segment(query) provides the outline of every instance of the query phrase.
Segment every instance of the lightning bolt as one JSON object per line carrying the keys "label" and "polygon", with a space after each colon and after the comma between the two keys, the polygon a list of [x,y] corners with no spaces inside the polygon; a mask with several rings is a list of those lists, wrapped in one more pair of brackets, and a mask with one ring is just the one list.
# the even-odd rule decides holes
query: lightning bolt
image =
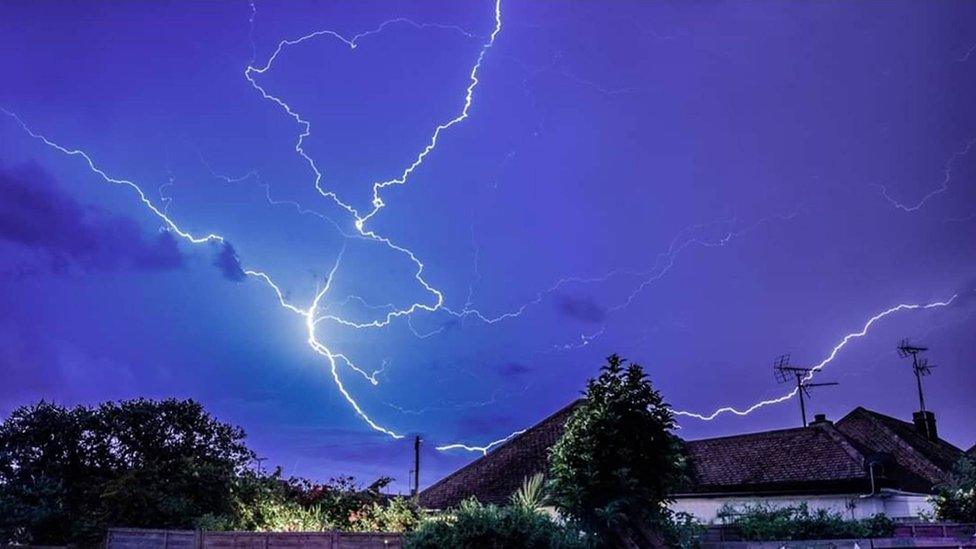
{"label": "lightning bolt", "polygon": [[[818,372],[830,364],[850,341],[861,338],[867,335],[871,327],[878,321],[897,312],[905,310],[928,309],[948,306],[955,300],[958,293],[943,301],[938,301],[926,304],[899,304],[874,315],[866,322],[860,331],[849,333],[833,348],[826,358],[812,368],[810,372],[802,380],[807,382]],[[767,406],[781,403],[790,399],[797,394],[798,389],[794,389],[788,393],[773,399],[760,401],[742,410],[731,407],[725,407],[719,408],[709,414],[701,414],[680,410],[675,410],[674,415],[690,417],[705,421],[710,421],[723,414],[730,413],[740,416],[748,415],[754,411]]]}
{"label": "lightning bolt", "polygon": [[898,209],[908,212],[913,212],[922,208],[928,201],[936,196],[946,192],[949,188],[952,175],[953,165],[958,159],[967,155],[976,143],[976,139],[969,139],[964,148],[954,153],[947,161],[945,165],[943,178],[939,186],[925,195],[917,202],[913,205],[906,205],[891,197],[885,185],[875,184],[875,186],[879,187],[885,199],[893,206]]}
{"label": "lightning bolt", "polygon": [[[949,306],[959,295],[955,294],[944,301],[937,301],[925,304],[899,304],[874,315],[870,317],[859,331],[847,334],[831,351],[826,358],[812,368],[810,372],[802,380],[807,382],[818,372],[830,364],[850,341],[865,337],[875,323],[884,318],[900,311],[907,310],[929,309]],[[761,408],[781,403],[793,398],[797,393],[797,388],[777,398],[760,401],[744,409],[740,410],[729,406],[719,408],[708,414],[702,414],[681,410],[673,410],[674,415],[689,417],[704,421],[711,421],[723,414],[729,413],[739,416],[745,416]],[[485,454],[493,448],[524,432],[525,428],[483,446],[475,446],[457,443],[438,446],[437,449],[442,451],[457,449]]]}
{"label": "lightning bolt", "polygon": [[[367,221],[378,213],[384,204],[381,198],[382,189],[395,185],[405,185],[411,175],[435,149],[442,133],[469,117],[475,90],[479,82],[478,74],[484,60],[502,28],[501,3],[497,0],[494,4],[494,27],[469,74],[469,82],[459,114],[436,127],[429,142],[399,177],[372,184],[373,208],[364,216],[332,192],[322,188],[322,173],[303,148],[304,141],[311,133],[311,124],[295,111],[283,100],[267,92],[253,77],[268,72],[284,49],[323,36],[332,37],[355,49],[361,39],[381,32],[391,25],[405,24],[420,28],[439,28],[455,30],[471,38],[475,37],[460,27],[416,22],[401,18],[386,21],[376,28],[347,39],[335,31],[327,30],[317,31],[292,40],[282,40],[266,62],[261,68],[249,63],[244,72],[245,78],[264,98],[278,105],[302,127],[295,146],[296,153],[305,160],[315,176],[314,185],[319,192],[354,217],[354,224],[360,237],[381,243],[393,250],[408,257],[416,267],[414,277],[435,299],[433,305],[414,303],[405,308],[388,311],[382,319],[364,323],[347,320],[333,314],[324,313],[321,304],[330,289],[341,264],[345,246],[341,250],[327,276],[323,287],[317,291],[309,306],[303,308],[288,301],[283,290],[265,271],[249,268],[242,268],[247,276],[262,282],[272,290],[282,308],[303,318],[309,347],[327,361],[335,386],[359,418],[372,429],[395,439],[404,438],[401,434],[374,421],[363,409],[342,383],[338,370],[339,362],[363,376],[374,385],[378,384],[374,373],[368,374],[345,355],[332,350],[318,339],[316,329],[319,322],[327,320],[358,329],[384,327],[395,319],[409,316],[420,310],[434,312],[443,305],[443,294],[423,279],[424,264],[412,251],[365,227]],[[82,158],[90,170],[108,183],[125,186],[135,191],[142,204],[163,223],[168,230],[192,244],[226,243],[225,237],[215,233],[196,235],[184,229],[163,209],[159,208],[135,181],[110,176],[98,166],[89,154],[82,150],[65,147],[30,128],[18,115],[4,108],[0,108],[3,113],[14,119],[29,136],[66,155]],[[253,29],[257,6],[250,1],[250,38],[254,50]],[[222,177],[210,170],[213,175],[230,183],[250,177],[250,173],[242,178]],[[303,212],[298,203],[290,203]]]}
{"label": "lightning bolt", "polygon": [[[471,307],[472,284],[462,310],[445,307],[443,294],[425,280],[423,263],[413,251],[368,228],[366,224],[386,206],[381,195],[386,187],[406,185],[412,175],[436,148],[443,133],[469,118],[482,65],[502,28],[501,1],[494,1],[494,27],[482,45],[470,72],[461,107],[456,115],[435,127],[428,142],[397,177],[373,183],[371,208],[363,214],[323,185],[323,173],[304,149],[305,140],[312,134],[311,123],[281,98],[269,93],[257,79],[272,70],[276,59],[288,49],[318,38],[336,39],[355,50],[362,39],[377,34],[394,25],[409,25],[415,28],[437,28],[453,30],[473,39],[479,38],[457,26],[423,23],[401,18],[385,21],[375,28],[348,38],[332,30],[319,30],[294,39],[281,40],[263,65],[256,66],[254,54],[244,71],[244,78],[263,98],[283,110],[300,128],[294,147],[295,152],[312,171],[316,191],[353,217],[356,233],[347,233],[334,221],[295,202],[273,200],[269,185],[263,184],[269,204],[293,206],[301,214],[315,215],[333,224],[344,236],[377,242],[409,259],[415,267],[413,279],[433,298],[430,303],[416,302],[400,309],[393,305],[365,306],[386,311],[378,319],[364,322],[350,320],[331,312],[324,301],[338,275],[345,249],[340,250],[321,287],[307,306],[292,303],[281,288],[266,271],[243,266],[244,274],[270,288],[280,307],[302,318],[308,346],[326,361],[335,386],[357,416],[373,430],[395,439],[405,436],[373,420],[345,387],[339,373],[340,365],[362,376],[373,385],[378,385],[377,370],[371,373],[355,364],[346,354],[332,350],[317,337],[318,323],[327,322],[357,329],[379,329],[402,317],[418,337],[435,334],[419,334],[410,323],[412,316],[419,311],[432,312],[442,311],[459,318],[472,317],[489,324],[517,317],[555,291],[568,284],[605,282],[617,276],[637,276],[643,279],[624,301],[609,309],[614,312],[628,307],[645,288],[670,270],[678,254],[691,245],[720,246],[746,231],[732,232],[717,241],[708,241],[693,236],[685,239],[679,234],[650,270],[638,271],[617,269],[598,277],[569,277],[558,280],[534,299],[511,311],[491,316]],[[161,221],[165,228],[191,244],[226,243],[225,237],[215,233],[197,234],[183,228],[168,212],[169,198],[162,197],[163,207],[158,207],[136,182],[111,176],[100,168],[89,154],[82,150],[63,146],[32,129],[16,113],[0,108],[2,112],[16,121],[26,134],[64,155],[81,158],[91,171],[107,183],[130,188],[146,208]],[[901,304],[871,317],[860,331],[848,334],[807,377],[827,366],[849,341],[865,336],[875,322],[898,311],[949,306],[956,296],[947,300],[925,304]],[[781,397],[757,403],[741,411],[731,407],[723,407],[708,415],[682,411],[675,414],[709,421],[722,414],[746,415],[757,409],[782,402],[794,396],[795,391]],[[947,190],[953,162],[968,153],[976,140],[972,140],[947,163],[942,186],[923,198],[916,206],[906,207],[891,199],[882,186],[885,197],[899,208],[911,211],[920,208],[930,198]],[[483,454],[523,433],[523,429],[481,446],[453,443],[435,447],[440,451],[459,449]],[[254,177],[261,180],[256,171],[239,178],[221,176],[210,169],[212,175],[230,184]],[[256,51],[253,36],[256,7],[252,0],[249,19],[252,51]],[[604,327],[593,335],[581,336],[582,346],[603,333]]]}
{"label": "lightning bolt", "polygon": [[484,446],[475,446],[458,443],[449,444],[435,447],[437,451],[447,451],[456,449],[460,449],[471,452],[479,452],[485,455],[493,448],[504,443],[517,436],[526,432],[528,429],[522,429],[513,432],[507,436],[489,443]]}

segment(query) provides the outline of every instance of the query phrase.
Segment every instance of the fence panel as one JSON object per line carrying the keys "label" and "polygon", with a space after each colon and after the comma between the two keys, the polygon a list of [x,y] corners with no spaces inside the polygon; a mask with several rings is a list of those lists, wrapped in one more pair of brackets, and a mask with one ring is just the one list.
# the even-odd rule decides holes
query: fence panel
{"label": "fence panel", "polygon": [[316,532],[294,533],[276,532],[272,533],[250,532],[202,532],[135,529],[110,529],[106,541],[106,549],[322,549],[399,549],[402,545],[402,538],[401,534],[385,533]]}
{"label": "fence panel", "polygon": [[197,532],[191,531],[167,530],[125,529],[111,529],[108,533],[106,545],[113,549],[197,549],[199,541]]}

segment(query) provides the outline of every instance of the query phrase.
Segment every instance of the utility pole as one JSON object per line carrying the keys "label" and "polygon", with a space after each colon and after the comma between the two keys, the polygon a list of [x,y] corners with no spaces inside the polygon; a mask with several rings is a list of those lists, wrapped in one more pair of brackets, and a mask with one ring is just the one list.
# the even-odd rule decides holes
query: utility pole
{"label": "utility pole", "polygon": [[795,377],[796,388],[796,392],[799,398],[802,423],[804,427],[809,426],[806,417],[805,398],[810,396],[808,388],[839,385],[835,382],[813,383],[808,382],[815,369],[790,366],[790,355],[786,354],[777,358],[774,363],[774,367],[776,379],[781,383],[789,381],[791,377]]}
{"label": "utility pole", "polygon": [[421,439],[419,435],[415,436],[414,445],[414,466],[413,470],[414,476],[414,482],[412,494],[414,498],[419,497],[420,466],[420,453]]}

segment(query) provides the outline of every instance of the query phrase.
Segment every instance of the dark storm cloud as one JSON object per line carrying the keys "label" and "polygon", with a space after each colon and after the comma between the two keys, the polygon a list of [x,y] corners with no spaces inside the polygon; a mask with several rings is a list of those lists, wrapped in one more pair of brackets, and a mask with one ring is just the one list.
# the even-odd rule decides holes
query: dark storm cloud
{"label": "dark storm cloud", "polygon": [[561,295],[556,298],[555,304],[556,310],[564,316],[588,323],[597,323],[602,321],[605,317],[605,309],[589,298],[584,296],[577,296]]}
{"label": "dark storm cloud", "polygon": [[244,280],[246,275],[239,261],[236,253],[233,247],[230,243],[225,241],[221,246],[218,255],[215,257],[214,264],[221,272],[223,276],[229,280],[237,282]]}
{"label": "dark storm cloud", "polygon": [[533,370],[526,365],[518,362],[508,362],[501,366],[498,371],[503,377],[510,378],[518,378],[524,376]]}
{"label": "dark storm cloud", "polygon": [[25,165],[8,169],[0,167],[0,238],[38,251],[49,256],[53,270],[64,270],[73,264],[88,269],[119,269],[126,268],[155,271],[180,268],[183,264],[183,257],[172,235],[165,232],[147,239],[134,220],[81,204],[61,190],[51,176],[35,165]]}

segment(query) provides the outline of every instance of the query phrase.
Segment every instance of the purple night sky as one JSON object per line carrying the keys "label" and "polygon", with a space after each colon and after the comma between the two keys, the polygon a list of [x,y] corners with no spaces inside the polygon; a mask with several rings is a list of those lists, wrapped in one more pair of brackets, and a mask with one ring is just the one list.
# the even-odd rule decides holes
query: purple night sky
{"label": "purple night sky", "polygon": [[[816,379],[841,384],[814,392],[808,409],[836,419],[858,405],[907,419],[918,404],[910,364],[895,353],[901,338],[928,345],[935,369],[925,388],[943,437],[964,449],[976,442],[976,101],[976,2],[898,2],[488,2],[6,2],[0,9],[0,340],[0,413],[44,398],[68,405],[142,396],[198,398],[219,418],[245,427],[252,447],[287,473],[313,477],[390,475],[406,491],[415,433],[424,437],[424,485],[480,454],[435,446],[455,443],[482,446],[529,425],[573,399],[610,352],[641,362],[674,408],[706,416],[726,405],[742,410],[790,392],[773,378],[773,358],[790,352],[795,366],[826,364]],[[722,413],[711,422],[683,415],[680,434],[688,438],[797,426],[800,417],[795,398],[741,415]]]}

